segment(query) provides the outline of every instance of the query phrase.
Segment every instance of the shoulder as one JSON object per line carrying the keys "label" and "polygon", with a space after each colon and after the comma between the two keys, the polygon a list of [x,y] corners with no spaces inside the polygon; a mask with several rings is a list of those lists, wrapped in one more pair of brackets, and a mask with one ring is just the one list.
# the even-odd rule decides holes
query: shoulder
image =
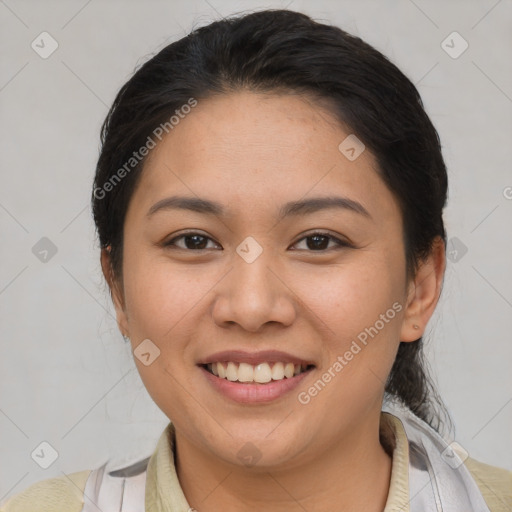
{"label": "shoulder", "polygon": [[84,503],[83,496],[84,489],[91,470],[90,469],[40,481],[33,484],[28,487],[23,491],[11,497],[4,503],[0,505],[0,512],[55,512],[63,510],[67,512],[81,512]]}
{"label": "shoulder", "polygon": [[512,510],[512,471],[489,465],[471,458],[467,458],[464,463],[478,486],[491,512],[507,512]]}

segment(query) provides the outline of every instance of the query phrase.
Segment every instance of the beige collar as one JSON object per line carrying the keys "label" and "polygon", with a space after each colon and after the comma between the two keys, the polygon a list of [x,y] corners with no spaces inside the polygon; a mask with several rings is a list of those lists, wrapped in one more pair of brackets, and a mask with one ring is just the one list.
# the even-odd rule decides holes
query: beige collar
{"label": "beige collar", "polygon": [[407,436],[401,421],[399,418],[387,412],[381,412],[381,426],[383,429],[388,428],[394,438],[394,445],[391,476],[389,491],[384,512],[409,512],[409,446]]}

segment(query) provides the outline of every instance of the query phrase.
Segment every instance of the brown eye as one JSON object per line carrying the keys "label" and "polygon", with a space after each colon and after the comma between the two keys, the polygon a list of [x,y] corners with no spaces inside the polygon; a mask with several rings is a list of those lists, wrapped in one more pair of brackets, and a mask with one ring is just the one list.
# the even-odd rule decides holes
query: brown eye
{"label": "brown eye", "polygon": [[296,245],[306,239],[306,249],[310,252],[324,252],[329,249],[329,243],[334,242],[335,246],[334,249],[342,247],[352,247],[349,243],[343,241],[327,233],[317,232],[318,233],[313,233],[299,240]]}
{"label": "brown eye", "polygon": [[[190,232],[178,236],[163,244],[165,248],[166,247],[175,247],[179,249],[195,251],[204,250],[208,249],[208,241],[213,241],[212,239],[201,234],[200,233]],[[183,241],[181,245],[176,244],[177,240]]]}

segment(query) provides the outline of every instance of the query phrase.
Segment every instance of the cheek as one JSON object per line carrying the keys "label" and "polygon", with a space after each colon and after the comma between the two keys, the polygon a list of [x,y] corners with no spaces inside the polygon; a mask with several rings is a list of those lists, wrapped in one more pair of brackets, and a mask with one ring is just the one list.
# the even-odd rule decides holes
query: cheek
{"label": "cheek", "polygon": [[315,329],[323,334],[319,341],[323,344],[322,364],[316,380],[309,388],[301,389],[303,399],[310,399],[316,415],[323,418],[334,429],[338,428],[336,416],[332,411],[351,411],[352,415],[366,414],[381,396],[394,360],[399,341],[400,321],[403,309],[397,292],[399,285],[393,278],[393,272],[381,262],[363,265],[336,269],[326,281],[318,280],[314,293],[305,294],[306,288],[298,293],[308,298],[307,307],[314,312]]}
{"label": "cheek", "polygon": [[[400,292],[403,288],[402,272],[398,255],[383,256],[382,250],[359,255],[349,264],[336,266],[332,271],[322,277],[320,271],[316,277],[303,279],[298,294],[307,298],[307,307],[313,311],[317,329],[323,333],[324,352],[321,381],[332,382],[317,403],[342,403],[353,409],[363,408],[376,397],[380,396],[393,363],[398,345],[403,306]],[[322,389],[322,382],[317,386]]]}
{"label": "cheek", "polygon": [[185,402],[187,395],[182,389],[188,389],[193,381],[189,364],[191,357],[188,353],[191,336],[189,319],[194,313],[194,308],[201,307],[200,299],[207,290],[207,283],[194,283],[187,274],[168,261],[153,261],[142,254],[140,258],[134,257],[127,261],[125,287],[126,300],[133,350],[144,340],[149,339],[157,348],[158,354],[152,363],[146,366],[134,353],[134,359],[143,383],[153,400],[168,417],[176,417],[191,406]]}
{"label": "cheek", "polygon": [[317,320],[322,320],[331,336],[335,336],[338,340],[346,340],[377,321],[381,314],[385,314],[395,301],[402,299],[398,292],[403,285],[397,275],[396,269],[387,262],[382,256],[375,253],[375,257],[371,254],[353,259],[350,263],[335,266],[328,270],[324,268],[304,273],[295,280],[295,290],[298,296],[303,297],[306,304],[317,316]]}
{"label": "cheek", "polygon": [[183,266],[173,265],[170,261],[163,258],[150,257],[146,254],[141,253],[127,259],[125,274],[125,290],[127,310],[131,327],[141,336],[161,340],[172,337],[174,332],[179,330],[179,322],[195,307],[200,307],[200,299],[205,294],[209,287],[207,282],[198,279],[197,269],[191,268],[187,269]]}
{"label": "cheek", "polygon": [[[134,360],[146,388],[157,404],[160,405],[167,401],[170,387],[177,385],[175,379],[182,384],[187,377],[184,363],[190,333],[183,332],[187,327],[187,315],[193,310],[194,304],[199,308],[201,287],[195,286],[185,274],[168,262],[154,261],[146,255],[133,252],[125,261],[124,276],[126,307],[134,355]],[[149,352],[157,354],[154,360],[147,366],[137,358],[137,347],[150,339]]]}

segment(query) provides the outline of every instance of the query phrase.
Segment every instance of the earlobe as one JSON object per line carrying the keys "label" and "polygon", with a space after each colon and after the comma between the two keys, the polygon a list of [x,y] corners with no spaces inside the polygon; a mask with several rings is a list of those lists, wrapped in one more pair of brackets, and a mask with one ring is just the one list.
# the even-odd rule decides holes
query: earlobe
{"label": "earlobe", "polygon": [[125,306],[123,294],[119,288],[117,280],[113,272],[110,256],[110,245],[101,250],[101,263],[102,271],[110,291],[110,295],[116,311],[116,318],[119,329],[124,336],[129,334],[127,318],[125,311]]}
{"label": "earlobe", "polygon": [[401,331],[400,341],[409,342],[415,341],[423,335],[427,324],[434,312],[440,296],[446,263],[445,250],[445,246],[443,240],[439,237],[433,242],[431,251],[429,255],[420,265],[416,273],[414,280],[410,282],[409,286],[407,303]]}

